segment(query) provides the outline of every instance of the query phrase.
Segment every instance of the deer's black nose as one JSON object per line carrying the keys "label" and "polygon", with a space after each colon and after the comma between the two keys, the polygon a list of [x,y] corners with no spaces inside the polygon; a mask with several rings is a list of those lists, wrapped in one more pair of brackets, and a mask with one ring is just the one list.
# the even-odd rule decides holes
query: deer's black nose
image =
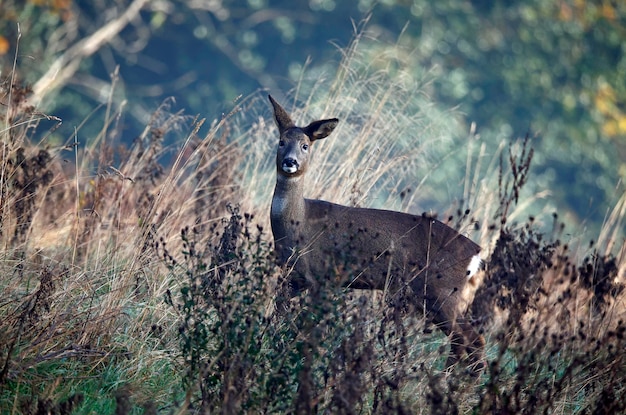
{"label": "deer's black nose", "polygon": [[299,169],[299,165],[298,161],[292,158],[285,158],[282,163],[282,168],[285,172],[290,173],[294,173]]}

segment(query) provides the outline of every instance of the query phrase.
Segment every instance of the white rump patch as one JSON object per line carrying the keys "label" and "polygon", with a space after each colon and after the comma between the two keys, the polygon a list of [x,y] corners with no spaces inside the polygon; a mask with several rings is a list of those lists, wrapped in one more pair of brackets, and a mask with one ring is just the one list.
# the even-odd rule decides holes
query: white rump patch
{"label": "white rump patch", "polygon": [[467,268],[467,278],[470,279],[481,269],[483,261],[482,260],[478,255],[474,255],[471,259],[469,264]]}

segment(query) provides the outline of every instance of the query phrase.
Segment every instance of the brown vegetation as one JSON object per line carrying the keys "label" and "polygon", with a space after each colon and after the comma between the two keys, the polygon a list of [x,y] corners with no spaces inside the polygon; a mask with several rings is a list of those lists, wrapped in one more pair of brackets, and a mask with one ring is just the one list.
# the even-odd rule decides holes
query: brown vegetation
{"label": "brown vegetation", "polygon": [[[28,107],[28,89],[5,81],[1,92],[0,227],[2,240],[0,292],[0,406],[2,413],[61,413],[97,411],[127,413],[135,406],[147,412],[422,413],[617,413],[626,409],[625,364],[626,322],[625,289],[626,251],[607,249],[624,245],[617,234],[607,231],[608,236],[590,248],[566,245],[556,217],[553,235],[543,233],[537,219],[515,224],[521,188],[532,156],[525,144],[511,145],[510,156],[489,171],[494,180],[468,180],[471,210],[444,218],[464,232],[474,234],[491,256],[467,315],[487,339],[487,370],[475,380],[461,364],[446,373],[443,369],[448,343],[424,321],[367,293],[322,292],[314,301],[304,296],[286,304],[280,319],[274,312],[274,300],[284,281],[274,262],[267,223],[272,182],[271,157],[275,134],[261,115],[247,124],[240,120],[260,110],[269,120],[269,110],[254,97],[240,104],[239,111],[212,125],[203,140],[198,139],[201,123],[159,107],[145,131],[127,150],[111,140],[106,128],[84,146],[76,136],[54,146],[50,139],[60,121]],[[407,165],[419,165],[418,149],[387,142],[397,153],[380,153],[394,127],[374,122],[374,114],[390,103],[390,95],[377,95],[376,110],[357,119],[336,101],[332,103],[346,122],[338,136],[351,129],[372,140],[350,147],[336,140],[346,165],[332,162],[337,148],[320,148],[316,162],[328,167],[317,179],[315,195],[343,203],[364,204],[378,182],[392,183],[389,199],[402,192],[404,209],[414,209],[421,189],[393,184]],[[163,137],[189,130],[173,161],[163,159]],[[338,86],[334,93],[364,103],[358,89]],[[624,219],[618,206],[609,227]]]}

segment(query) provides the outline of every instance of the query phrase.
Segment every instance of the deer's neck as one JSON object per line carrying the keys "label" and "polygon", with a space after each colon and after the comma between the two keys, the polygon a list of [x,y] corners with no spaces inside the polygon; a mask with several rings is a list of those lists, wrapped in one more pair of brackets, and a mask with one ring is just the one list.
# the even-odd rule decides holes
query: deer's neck
{"label": "deer's neck", "polygon": [[271,220],[273,225],[280,223],[284,226],[303,223],[305,218],[305,201],[303,196],[304,186],[303,177],[288,177],[278,174],[271,207]]}

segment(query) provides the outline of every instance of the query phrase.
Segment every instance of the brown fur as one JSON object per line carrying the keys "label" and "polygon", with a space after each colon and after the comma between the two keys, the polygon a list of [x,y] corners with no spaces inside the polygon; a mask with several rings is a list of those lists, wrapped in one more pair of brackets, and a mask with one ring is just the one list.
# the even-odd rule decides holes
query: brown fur
{"label": "brown fur", "polygon": [[468,280],[468,266],[473,257],[479,254],[480,246],[436,219],[392,211],[349,207],[318,200],[304,199],[307,183],[305,176],[312,142],[327,137],[337,125],[338,119],[317,120],[305,127],[297,127],[282,107],[270,97],[280,135],[276,161],[277,179],[271,210],[271,222],[277,256],[280,263],[291,269],[290,280],[292,295],[296,295],[304,289],[317,287],[330,279],[338,285],[352,288],[386,290],[387,296],[407,296],[416,308],[425,310],[428,317],[447,335],[453,336],[448,367],[468,353],[473,363],[478,362],[482,354],[483,341],[470,324],[458,316],[463,288]]}

